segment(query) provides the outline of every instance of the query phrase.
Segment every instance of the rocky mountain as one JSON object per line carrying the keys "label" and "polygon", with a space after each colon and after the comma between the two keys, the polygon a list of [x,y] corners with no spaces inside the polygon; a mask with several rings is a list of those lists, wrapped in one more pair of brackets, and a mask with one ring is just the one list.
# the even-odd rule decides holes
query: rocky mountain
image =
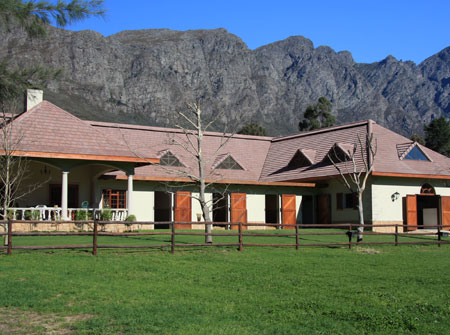
{"label": "rocky mountain", "polygon": [[47,38],[31,40],[22,31],[0,32],[0,58],[9,60],[11,66],[27,66],[39,64],[64,70],[62,76],[48,85],[45,94],[46,99],[85,119],[167,126],[173,126],[177,121],[176,111],[183,109],[186,102],[202,97],[205,113],[209,116],[223,110],[221,122],[236,123],[255,121],[265,126],[273,136],[296,132],[298,123],[307,105],[316,102],[320,96],[326,96],[332,103],[339,123],[371,118],[383,125],[408,136],[415,132],[422,132],[423,124],[440,115],[450,116],[450,46],[418,65],[409,61],[400,61],[391,56],[377,63],[367,64],[356,64],[349,51],[337,52],[326,46],[314,47],[311,41],[299,35],[261,47],[251,51],[241,39],[223,29],[190,31],[152,30],[125,31],[106,37],[92,31],[72,32],[50,26]]}

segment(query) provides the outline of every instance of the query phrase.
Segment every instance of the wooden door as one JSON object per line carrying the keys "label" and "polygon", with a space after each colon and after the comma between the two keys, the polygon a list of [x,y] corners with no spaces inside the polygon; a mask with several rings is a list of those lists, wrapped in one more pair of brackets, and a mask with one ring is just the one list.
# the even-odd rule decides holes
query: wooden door
{"label": "wooden door", "polygon": [[[247,217],[246,198],[246,194],[244,193],[231,193],[230,197],[231,209],[231,222],[233,223],[237,223],[241,222],[243,223],[247,223]],[[238,229],[238,225],[234,224],[235,225],[231,224],[231,229]],[[247,226],[242,226],[242,229],[245,230],[247,229]]]}
{"label": "wooden door", "polygon": [[443,227],[442,229],[446,230],[450,230],[450,196],[441,196],[441,206],[440,204],[441,212],[441,223]]}
{"label": "wooden door", "polygon": [[321,224],[330,225],[331,223],[331,196],[332,195],[328,194],[317,195],[317,224]]}
{"label": "wooden door", "polygon": [[176,224],[175,227],[177,229],[191,229],[192,225],[190,223],[192,220],[191,215],[191,192],[177,191],[175,195],[175,222],[182,222],[182,224]]}
{"label": "wooden door", "polygon": [[296,223],[296,199],[295,195],[289,194],[283,194],[282,197],[282,229],[295,229],[295,227],[293,226],[283,226],[286,225],[295,225]]}
{"label": "wooden door", "polygon": [[406,198],[406,225],[407,225],[406,229],[407,231],[416,230],[417,228],[418,221],[417,204],[417,196],[415,195],[407,195]]}

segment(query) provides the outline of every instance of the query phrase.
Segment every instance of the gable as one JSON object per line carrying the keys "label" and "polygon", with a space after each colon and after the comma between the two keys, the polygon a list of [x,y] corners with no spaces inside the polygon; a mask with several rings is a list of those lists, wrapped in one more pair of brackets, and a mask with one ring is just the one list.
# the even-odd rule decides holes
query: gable
{"label": "gable", "polygon": [[227,154],[219,156],[215,163],[213,164],[212,168],[215,169],[237,170],[244,170],[242,166],[229,154]]}
{"label": "gable", "polygon": [[164,150],[166,151],[161,152],[159,156],[160,160],[160,165],[165,166],[184,167],[186,166],[169,150]]}
{"label": "gable", "polygon": [[316,155],[316,151],[311,149],[300,149],[296,151],[296,152],[290,161],[289,160],[288,167],[291,168],[297,168],[309,166],[313,164],[314,164],[315,157]]}
{"label": "gable", "polygon": [[344,162],[350,160],[351,158],[354,153],[354,146],[353,144],[343,143],[335,143],[331,149],[329,151],[325,158],[325,162],[331,163],[335,163]]}
{"label": "gable", "polygon": [[427,154],[425,154],[423,150],[421,150],[417,142],[414,142],[410,143],[406,143],[397,145],[397,149],[398,155],[400,160],[408,160],[427,161],[431,161]]}

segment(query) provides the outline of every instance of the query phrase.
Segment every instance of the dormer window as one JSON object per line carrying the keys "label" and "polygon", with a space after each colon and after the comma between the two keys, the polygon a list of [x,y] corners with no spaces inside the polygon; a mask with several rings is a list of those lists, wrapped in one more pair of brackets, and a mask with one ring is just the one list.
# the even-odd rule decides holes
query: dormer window
{"label": "dormer window", "polygon": [[290,168],[297,168],[309,166],[313,164],[315,159],[316,152],[315,150],[305,149],[299,149],[294,155],[288,164],[289,169]]}
{"label": "dormer window", "polygon": [[165,166],[184,167],[184,165],[180,162],[178,158],[169,151],[168,151],[160,157],[160,165]]}
{"label": "dormer window", "polygon": [[397,149],[400,161],[401,160],[409,160],[424,161],[428,161],[430,162],[431,160],[422,150],[419,146],[417,142],[412,142],[414,143],[409,143],[401,144],[397,145]]}
{"label": "dormer window", "polygon": [[408,154],[404,157],[404,159],[409,160],[417,160],[426,161],[430,161],[420,149],[416,146],[410,150]]}
{"label": "dormer window", "polygon": [[326,160],[331,162],[338,163],[348,161],[351,159],[354,152],[354,146],[353,144],[341,143],[335,143],[331,149],[329,151],[326,157]]}
{"label": "dormer window", "polygon": [[226,155],[221,157],[220,158],[219,156],[217,161],[213,164],[213,168],[218,169],[237,170],[244,170],[242,166],[230,155]]}

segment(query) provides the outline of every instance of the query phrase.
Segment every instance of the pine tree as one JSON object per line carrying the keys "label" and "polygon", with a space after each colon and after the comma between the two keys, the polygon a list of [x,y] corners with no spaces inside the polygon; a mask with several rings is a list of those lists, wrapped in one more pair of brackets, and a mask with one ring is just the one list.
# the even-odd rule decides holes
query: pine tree
{"label": "pine tree", "polygon": [[427,125],[424,126],[425,136],[425,145],[429,148],[442,154],[450,157],[450,122],[444,117],[439,117],[441,118],[434,119]]}
{"label": "pine tree", "polygon": [[335,124],[336,119],[332,113],[332,105],[330,101],[324,97],[320,97],[316,105],[309,105],[306,109],[304,113],[304,120],[300,121],[298,126],[300,131],[314,130],[322,128],[329,127]]}
{"label": "pine tree", "polygon": [[237,132],[239,134],[249,135],[262,136],[268,136],[268,133],[266,129],[257,123],[251,122],[252,123],[247,123],[244,127]]}

